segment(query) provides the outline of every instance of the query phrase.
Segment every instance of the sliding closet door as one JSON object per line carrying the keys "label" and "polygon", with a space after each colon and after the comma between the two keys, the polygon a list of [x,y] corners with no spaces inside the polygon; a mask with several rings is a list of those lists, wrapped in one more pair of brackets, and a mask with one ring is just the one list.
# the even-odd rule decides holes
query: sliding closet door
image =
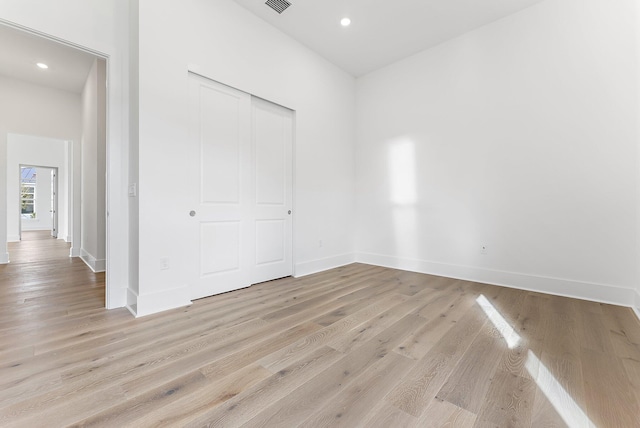
{"label": "sliding closet door", "polygon": [[252,164],[251,143],[251,97],[247,94],[209,80],[192,75],[190,79],[190,131],[188,147],[191,159],[191,177],[187,191],[192,195],[193,205],[185,215],[190,217],[190,254],[194,267],[190,280],[191,298],[195,299],[249,286],[251,281],[253,235],[252,212],[251,170],[247,167]]}
{"label": "sliding closet door", "polygon": [[188,279],[192,300],[291,275],[292,271],[292,175],[293,119],[292,111],[226,86],[192,74],[189,80],[189,106],[190,129],[188,142],[185,146],[191,160],[189,185],[185,191],[189,193],[192,206],[185,214],[190,230],[187,240],[189,244],[192,276]]}
{"label": "sliding closet door", "polygon": [[293,138],[293,111],[254,97],[252,101],[252,136],[253,141],[255,190],[254,195],[255,265],[251,282],[257,283],[292,275],[292,160]]}

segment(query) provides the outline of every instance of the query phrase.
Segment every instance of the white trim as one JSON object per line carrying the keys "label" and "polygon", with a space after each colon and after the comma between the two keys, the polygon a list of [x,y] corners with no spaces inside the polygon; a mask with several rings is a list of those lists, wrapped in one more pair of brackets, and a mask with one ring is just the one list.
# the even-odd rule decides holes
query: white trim
{"label": "white trim", "polygon": [[138,294],[134,291],[128,288],[127,288],[126,292],[127,300],[125,304],[125,307],[131,312],[134,317],[137,317],[137,308]]}
{"label": "white trim", "polygon": [[135,304],[131,305],[125,305],[125,308],[135,317],[137,317],[137,305]]}
{"label": "white trim", "polygon": [[95,265],[94,272],[106,272],[106,261],[105,259],[101,259],[99,260],[95,260]]}
{"label": "white trim", "polygon": [[356,253],[356,262],[446,277],[531,291],[629,307],[629,303],[633,300],[633,289],[609,285],[583,282],[571,280],[487,269],[467,266],[453,265],[428,261],[407,259],[367,253]]}
{"label": "white trim", "polygon": [[[163,291],[149,294],[137,295],[135,305],[129,303],[127,306],[131,312],[135,314],[136,318],[176,308],[190,306],[193,302],[184,296],[189,296],[187,286],[182,287]],[[136,296],[131,290],[128,290],[130,296]]]}
{"label": "white trim", "polygon": [[640,322],[640,290],[639,290],[635,292],[635,303],[636,304],[632,305],[632,309]]}
{"label": "white trim", "polygon": [[355,262],[355,253],[348,253],[340,255],[300,263],[295,265],[294,273],[294,277],[298,278],[304,276],[328,270],[350,264]]}
{"label": "white trim", "polygon": [[0,254],[0,264],[7,264],[10,262],[9,257],[9,253],[7,252],[3,253],[5,254]]}
{"label": "white trim", "polygon": [[7,238],[7,242],[20,242],[20,236],[18,235],[8,235]]}
{"label": "white trim", "polygon": [[95,273],[100,272],[104,272],[106,269],[106,259],[97,259],[85,250],[81,249],[80,259]]}
{"label": "white trim", "polygon": [[75,247],[71,247],[70,250],[69,257],[81,257],[82,254],[81,249],[79,249]]}

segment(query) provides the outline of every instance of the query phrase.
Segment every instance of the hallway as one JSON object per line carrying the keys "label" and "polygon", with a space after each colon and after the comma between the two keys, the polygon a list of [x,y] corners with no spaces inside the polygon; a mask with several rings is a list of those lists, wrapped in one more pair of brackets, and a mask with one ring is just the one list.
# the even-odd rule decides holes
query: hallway
{"label": "hallway", "polygon": [[[0,331],[2,335],[0,342],[0,358],[6,361],[7,353],[23,355],[33,355],[34,350],[29,339],[40,337],[48,331],[42,327],[70,323],[79,317],[83,317],[93,312],[99,313],[104,312],[104,273],[95,274],[78,258],[69,258],[69,243],[52,238],[49,231],[23,232],[23,241],[8,244],[11,262],[6,265],[0,265]],[[20,342],[21,346],[16,346],[16,342]]]}

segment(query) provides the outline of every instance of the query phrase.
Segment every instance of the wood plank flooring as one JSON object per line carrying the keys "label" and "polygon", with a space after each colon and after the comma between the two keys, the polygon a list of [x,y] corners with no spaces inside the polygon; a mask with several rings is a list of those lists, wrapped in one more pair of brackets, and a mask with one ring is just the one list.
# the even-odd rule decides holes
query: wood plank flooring
{"label": "wood plank flooring", "polygon": [[36,427],[81,426],[130,427],[186,426],[249,427],[640,427],[640,323],[630,309],[366,265],[355,264],[299,279],[288,278],[197,301],[191,306],[135,320],[125,309],[104,310],[104,274],[94,274],[78,259],[68,259],[68,246],[41,233],[25,234],[24,241],[10,245],[11,264],[0,266],[0,427]]}

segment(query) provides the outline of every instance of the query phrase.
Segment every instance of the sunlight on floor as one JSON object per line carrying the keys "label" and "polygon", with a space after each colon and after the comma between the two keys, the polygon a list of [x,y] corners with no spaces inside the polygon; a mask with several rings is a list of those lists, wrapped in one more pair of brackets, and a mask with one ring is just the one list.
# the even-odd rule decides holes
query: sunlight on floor
{"label": "sunlight on floor", "polygon": [[476,301],[502,336],[511,350],[517,347],[520,342],[521,338],[492,304],[488,301],[484,295],[480,295],[476,300]]}
{"label": "sunlight on floor", "polygon": [[593,423],[571,396],[562,386],[544,364],[538,358],[533,352],[529,350],[526,367],[529,372],[535,380],[539,388],[544,394],[568,426],[572,428],[576,427],[596,427]]}
{"label": "sunlight on floor", "polygon": [[[563,387],[549,370],[530,349],[528,351],[526,365],[526,369],[535,381],[538,387],[550,402],[567,425],[571,428],[597,427],[588,417],[567,391]],[[476,300],[489,319],[502,336],[510,349],[514,349],[521,342],[521,337],[517,334],[513,328],[492,304],[488,300],[484,295],[480,295]]]}

